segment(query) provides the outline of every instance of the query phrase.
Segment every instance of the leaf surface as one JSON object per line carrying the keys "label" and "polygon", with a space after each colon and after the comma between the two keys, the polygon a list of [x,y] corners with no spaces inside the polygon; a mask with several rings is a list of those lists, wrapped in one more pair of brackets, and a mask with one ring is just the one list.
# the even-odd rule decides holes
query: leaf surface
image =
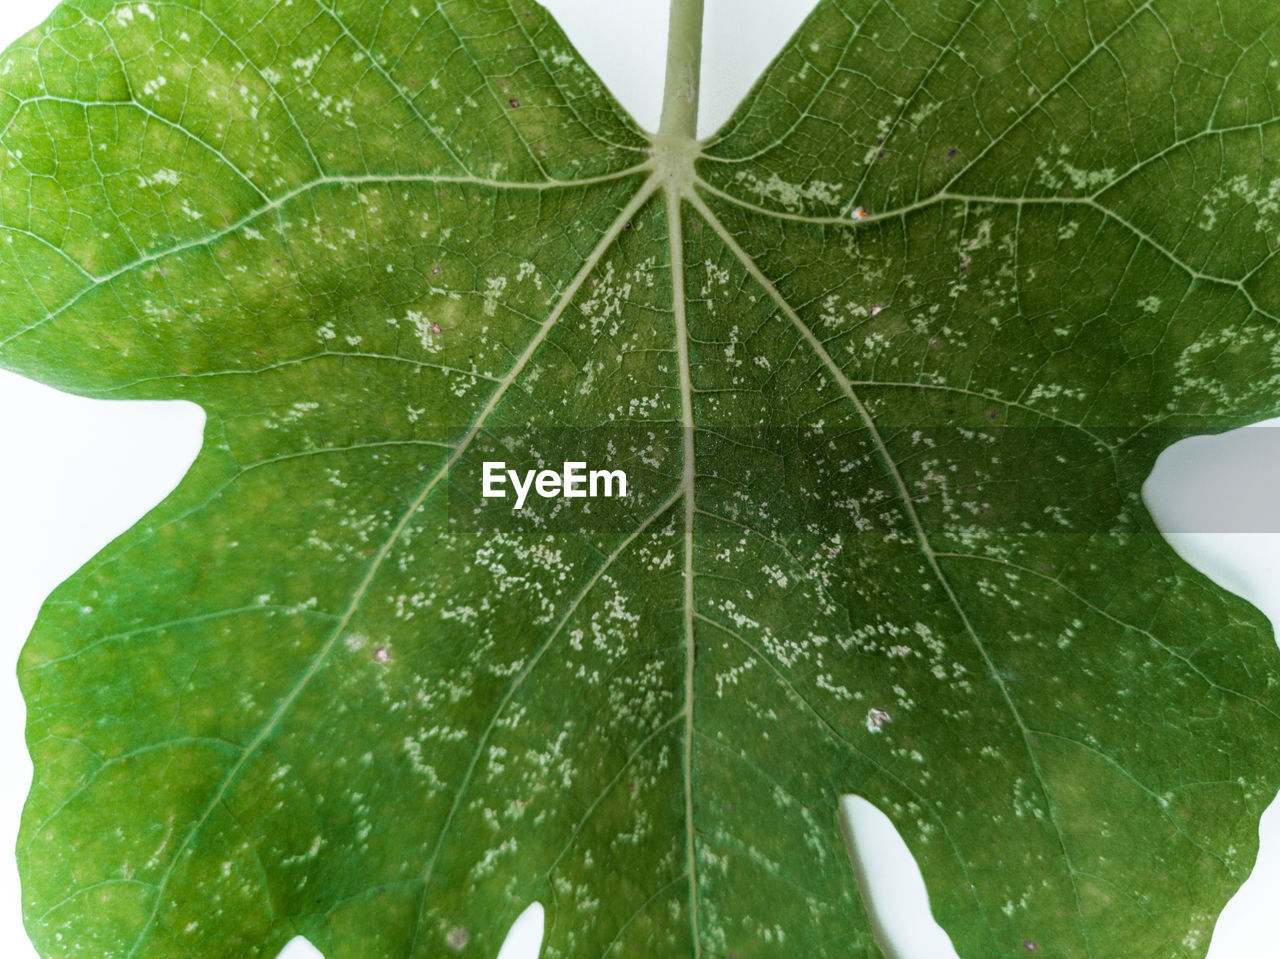
{"label": "leaf surface", "polygon": [[[53,594],[21,659],[36,775],[19,842],[28,929],[45,956],[268,956],[302,933],[332,958],[486,955],[530,899],[548,905],[547,956],[877,956],[836,819],[837,797],[856,791],[888,812],[920,860],[937,915],[963,956],[1203,956],[1216,914],[1252,866],[1258,817],[1280,782],[1277,653],[1261,616],[1178,561],[1141,506],[1140,484],[1170,439],[1275,415],[1280,188],[1275,125],[1279,12],[1264,4],[1197,0],[1059,4],[822,2],[719,135],[692,140],[696,44],[676,50],[662,131],[646,135],[620,110],[542,8],[531,2],[71,2],[0,61],[0,365],[89,396],[193,399],[208,412],[204,451],[174,494]],[[571,459],[628,473],[622,499],[483,501],[482,463],[500,459],[521,470]]]}

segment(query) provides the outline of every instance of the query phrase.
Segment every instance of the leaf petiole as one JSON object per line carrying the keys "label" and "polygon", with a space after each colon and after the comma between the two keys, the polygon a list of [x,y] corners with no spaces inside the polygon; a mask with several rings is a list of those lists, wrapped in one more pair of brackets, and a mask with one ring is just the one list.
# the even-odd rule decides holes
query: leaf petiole
{"label": "leaf petiole", "polygon": [[697,127],[704,0],[671,0],[663,107],[660,120],[659,133],[668,137],[684,137],[695,141],[697,137]]}

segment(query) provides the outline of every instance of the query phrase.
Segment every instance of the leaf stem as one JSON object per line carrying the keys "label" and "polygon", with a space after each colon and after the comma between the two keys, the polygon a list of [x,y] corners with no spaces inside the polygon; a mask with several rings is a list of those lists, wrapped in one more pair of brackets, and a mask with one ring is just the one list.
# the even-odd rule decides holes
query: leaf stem
{"label": "leaf stem", "polygon": [[666,136],[686,137],[690,140],[697,140],[697,127],[704,0],[671,0],[664,98],[659,133]]}

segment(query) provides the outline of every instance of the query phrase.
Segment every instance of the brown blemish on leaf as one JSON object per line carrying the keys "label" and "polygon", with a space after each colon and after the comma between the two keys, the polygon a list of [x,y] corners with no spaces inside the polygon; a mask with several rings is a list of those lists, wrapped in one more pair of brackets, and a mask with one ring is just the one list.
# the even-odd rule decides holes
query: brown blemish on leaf
{"label": "brown blemish on leaf", "polygon": [[446,934],[446,942],[450,949],[456,952],[460,952],[466,947],[470,940],[471,936],[469,930],[464,927],[454,927]]}

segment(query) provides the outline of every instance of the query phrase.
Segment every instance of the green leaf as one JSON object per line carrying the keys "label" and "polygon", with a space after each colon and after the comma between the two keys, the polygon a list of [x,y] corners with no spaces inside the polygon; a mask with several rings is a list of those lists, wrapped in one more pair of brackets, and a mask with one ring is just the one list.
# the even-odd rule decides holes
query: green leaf
{"label": "green leaf", "polygon": [[[1246,0],[1048,3],[823,1],[719,135],[694,141],[700,2],[676,0],[664,122],[649,136],[625,116],[544,11],[530,0],[420,3],[374,0],[75,0],[0,60],[0,364],[86,396],[196,400],[208,413],[204,451],[175,493],[52,595],[20,662],[36,774],[19,845],[28,928],[45,956],[267,956],[301,933],[331,957],[492,955],[507,924],[534,898],[547,904],[546,956],[877,956],[836,818],[838,796],[857,792],[888,812],[921,863],[937,915],[963,956],[1203,956],[1217,912],[1253,864],[1258,816],[1280,783],[1277,651],[1260,614],[1184,565],[1156,532],[1138,492],[1158,452],[1175,437],[1247,423],[1276,413],[1280,154],[1276,140],[1280,9]],[[500,459],[521,470],[573,460],[628,473],[625,499],[482,500],[482,462]]]}

